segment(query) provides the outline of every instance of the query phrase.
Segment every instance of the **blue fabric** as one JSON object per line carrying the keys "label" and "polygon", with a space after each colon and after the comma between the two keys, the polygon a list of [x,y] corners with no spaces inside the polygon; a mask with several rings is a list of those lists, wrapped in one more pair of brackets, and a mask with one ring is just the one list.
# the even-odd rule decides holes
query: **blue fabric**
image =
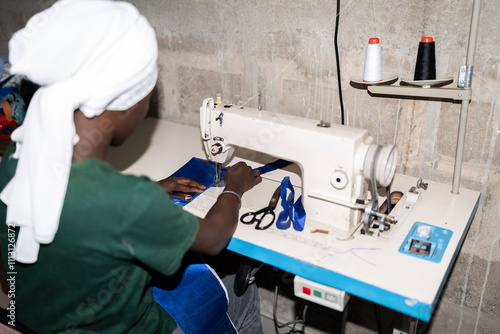
{"label": "blue fabric", "polygon": [[299,197],[295,203],[294,200],[295,194],[293,186],[290,181],[290,179],[287,175],[281,182],[281,205],[283,209],[278,216],[276,223],[276,227],[279,229],[288,229],[293,223],[293,228],[298,231],[302,231],[305,225],[306,213],[304,208],[302,204],[302,196]]}
{"label": "blue fabric", "polygon": [[169,313],[183,331],[187,334],[233,334],[237,332],[227,314],[228,304],[228,300],[223,285],[207,265],[200,263],[193,263],[188,265],[180,271],[182,276],[178,285],[172,288],[166,287],[160,284],[153,286],[153,295],[157,303]]}
{"label": "blue fabric", "polygon": [[285,167],[290,164],[291,164],[291,162],[284,160],[280,159],[275,161],[258,168],[255,169],[258,170],[259,170],[261,175],[274,170]]}
{"label": "blue fabric", "polygon": [[[214,181],[215,169],[215,164],[204,159],[195,158],[193,157],[184,165],[169,177],[186,177],[198,182],[206,186],[205,190],[216,184]],[[260,171],[261,175],[266,173],[286,166],[290,164],[290,162],[285,160],[278,160],[255,169]],[[174,203],[180,206],[183,206],[189,203],[201,194],[199,193],[191,193],[192,200],[188,201],[181,199],[173,198]],[[222,167],[222,173],[221,177],[223,178],[225,173],[228,168],[226,167]]]}
{"label": "blue fabric", "polygon": [[[208,160],[196,158],[193,157],[184,165],[169,177],[186,177],[198,182],[206,186],[205,190],[216,184],[214,179],[215,171],[215,167],[214,163],[208,161]],[[189,203],[201,194],[199,193],[191,193],[192,199],[191,201],[186,201],[182,199],[172,198],[175,203],[180,206],[184,206]],[[226,167],[222,167],[222,178],[227,169]]]}

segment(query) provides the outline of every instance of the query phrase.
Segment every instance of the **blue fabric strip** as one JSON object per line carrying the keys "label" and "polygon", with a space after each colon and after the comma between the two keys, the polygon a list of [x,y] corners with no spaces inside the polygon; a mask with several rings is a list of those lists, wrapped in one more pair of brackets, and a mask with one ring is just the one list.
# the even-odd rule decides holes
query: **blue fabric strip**
{"label": "blue fabric strip", "polygon": [[256,170],[260,170],[261,175],[271,171],[285,167],[291,164],[291,162],[284,160],[280,159],[275,161],[258,168],[256,168]]}
{"label": "blue fabric strip", "polygon": [[298,231],[302,231],[305,225],[306,215],[305,210],[302,204],[302,196],[299,197],[295,203],[294,200],[295,192],[289,177],[287,176],[281,181],[281,205],[283,209],[278,216],[276,223],[276,227],[279,229],[288,229],[293,223],[293,228]]}

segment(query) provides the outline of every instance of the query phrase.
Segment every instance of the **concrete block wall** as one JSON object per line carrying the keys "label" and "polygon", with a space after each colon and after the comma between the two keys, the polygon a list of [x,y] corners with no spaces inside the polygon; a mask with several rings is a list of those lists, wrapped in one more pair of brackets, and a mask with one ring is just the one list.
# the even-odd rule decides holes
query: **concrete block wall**
{"label": "concrete block wall", "polygon": [[[221,92],[225,102],[256,107],[258,93],[262,92],[262,107],[273,112],[291,114],[340,124],[339,93],[334,45],[336,1],[277,0],[273,1],[255,0],[170,0],[131,0],[150,21],[157,32],[160,50],[158,63],[160,69],[155,112],[160,118],[194,125],[198,125],[198,110],[204,98]],[[371,36],[381,40],[383,72],[395,72],[400,78],[413,76],[418,44],[422,36],[432,36],[436,42],[437,74],[453,76],[455,88],[459,66],[465,64],[473,0],[456,1],[444,0],[401,1],[397,0],[375,1],[347,0],[341,2],[338,40],[341,81],[346,124],[367,129],[379,144],[395,143],[399,150],[398,172],[447,183],[451,185],[459,119],[460,105],[451,101],[370,96],[367,91],[349,81],[351,77],[363,71],[366,43]],[[425,330],[431,333],[500,333],[500,160],[498,135],[500,126],[500,1],[483,0],[481,10],[472,84],[473,94],[468,118],[461,186],[483,192],[479,208],[432,321]],[[54,0],[4,0],[0,9],[0,53],[7,53],[7,42],[11,34],[22,26],[30,16],[52,4]]]}

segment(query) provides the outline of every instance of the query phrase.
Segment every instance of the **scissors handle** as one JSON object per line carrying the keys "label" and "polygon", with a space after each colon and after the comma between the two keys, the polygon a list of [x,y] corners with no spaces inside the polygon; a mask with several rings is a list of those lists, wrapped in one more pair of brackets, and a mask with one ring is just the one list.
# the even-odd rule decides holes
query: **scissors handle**
{"label": "scissors handle", "polygon": [[249,212],[244,214],[240,217],[240,221],[245,224],[251,225],[252,224],[257,220],[257,216],[262,210],[255,212]]}
{"label": "scissors handle", "polygon": [[[255,229],[260,230],[264,230],[268,228],[274,223],[275,219],[275,214],[273,210],[274,209],[269,208],[268,209],[261,217],[258,221],[257,226],[256,224]],[[268,215],[269,213],[272,217],[269,223],[265,226],[260,226],[263,221],[265,216]]]}
{"label": "scissors handle", "polygon": [[[268,207],[267,207],[255,212],[249,212],[244,214],[239,218],[242,223],[250,225],[256,222],[257,222],[255,229],[262,230],[269,228],[274,222],[275,220],[275,214],[272,208]],[[265,226],[262,227],[261,224],[264,220],[264,218],[269,214],[270,214],[272,218],[271,217],[270,223]]]}

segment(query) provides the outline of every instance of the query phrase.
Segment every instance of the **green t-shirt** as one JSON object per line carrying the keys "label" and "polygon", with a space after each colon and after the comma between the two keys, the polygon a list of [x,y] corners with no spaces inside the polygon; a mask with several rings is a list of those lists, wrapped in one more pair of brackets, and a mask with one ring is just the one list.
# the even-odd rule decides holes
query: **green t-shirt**
{"label": "green t-shirt", "polygon": [[[107,163],[97,159],[90,159],[72,165],[68,187],[57,233],[51,245],[41,245],[37,263],[28,265],[15,262],[15,318],[40,333],[142,333],[170,333],[176,326],[174,321],[153,299],[151,285],[151,274],[157,272],[167,276],[173,274],[179,267],[183,256],[193,243],[198,229],[197,219],[174,204],[158,184],[144,177],[127,176],[116,171]],[[0,189],[4,188],[14,173],[18,161],[8,158],[13,150],[12,144],[0,164]],[[4,261],[7,265],[7,225],[0,224],[0,239]],[[0,219],[5,223],[6,205],[0,201]]]}

